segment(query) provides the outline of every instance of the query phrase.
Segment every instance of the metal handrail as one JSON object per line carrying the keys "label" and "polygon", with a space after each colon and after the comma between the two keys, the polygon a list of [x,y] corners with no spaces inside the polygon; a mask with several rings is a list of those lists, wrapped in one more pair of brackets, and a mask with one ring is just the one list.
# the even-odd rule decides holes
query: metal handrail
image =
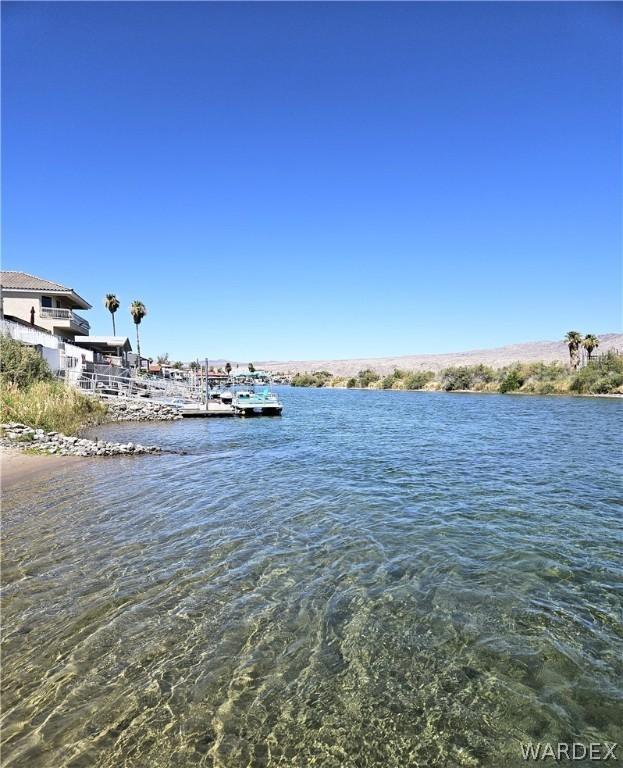
{"label": "metal handrail", "polygon": [[179,382],[159,381],[87,371],[82,371],[73,384],[84,393],[109,395],[118,397],[142,399],[146,397],[154,397],[159,400],[196,402],[202,399],[202,392],[198,389],[190,387]]}

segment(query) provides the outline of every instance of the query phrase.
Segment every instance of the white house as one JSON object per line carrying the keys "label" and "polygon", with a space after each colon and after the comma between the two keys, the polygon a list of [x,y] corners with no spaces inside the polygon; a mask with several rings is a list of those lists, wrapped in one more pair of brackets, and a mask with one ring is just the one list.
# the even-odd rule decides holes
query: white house
{"label": "white house", "polygon": [[78,381],[83,372],[98,371],[98,367],[104,366],[114,373],[114,369],[127,369],[129,365],[128,359],[132,349],[128,338],[121,336],[91,336],[88,320],[75,313],[74,308],[88,309],[92,306],[71,288],[22,272],[3,270],[0,274],[0,304],[2,319],[0,331],[25,344],[36,347],[54,372],[64,375],[66,379]]}
{"label": "white house", "polygon": [[90,329],[88,321],[73,311],[77,308],[89,310],[92,306],[71,288],[23,272],[3,270],[0,274],[0,308],[1,319],[0,332],[37,349],[47,362],[53,372],[64,376],[69,381],[78,380],[84,370],[93,365],[95,353],[90,349],[78,346],[73,343],[76,335],[87,336]]}

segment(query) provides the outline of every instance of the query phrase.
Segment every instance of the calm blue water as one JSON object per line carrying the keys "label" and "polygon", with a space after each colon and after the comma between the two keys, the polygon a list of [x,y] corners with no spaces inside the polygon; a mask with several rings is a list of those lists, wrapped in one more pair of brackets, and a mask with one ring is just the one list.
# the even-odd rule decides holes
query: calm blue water
{"label": "calm blue water", "polygon": [[116,425],[97,430],[99,435],[184,449],[189,454],[85,461],[35,485],[26,483],[5,494],[3,509],[3,766],[224,766],[523,766],[519,744],[528,741],[623,742],[623,503],[621,499],[623,402],[604,399],[285,389],[283,418],[191,420],[161,425]]}

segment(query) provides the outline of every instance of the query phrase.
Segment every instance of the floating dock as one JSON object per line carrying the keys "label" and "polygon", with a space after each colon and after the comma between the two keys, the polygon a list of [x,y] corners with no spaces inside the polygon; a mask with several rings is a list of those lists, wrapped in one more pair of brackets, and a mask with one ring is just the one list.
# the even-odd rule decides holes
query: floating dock
{"label": "floating dock", "polygon": [[214,401],[210,401],[207,405],[204,403],[200,403],[182,406],[181,412],[184,417],[221,417],[237,415],[233,406]]}
{"label": "floating dock", "polygon": [[207,405],[203,403],[184,404],[181,408],[182,417],[218,417],[233,416],[248,417],[256,415],[280,415],[282,411],[282,405],[278,401],[274,403],[272,402],[262,401],[258,404],[253,401],[240,403],[238,402],[232,405],[223,403],[216,401],[209,401]]}
{"label": "floating dock", "polygon": [[236,415],[243,417],[259,414],[266,415],[281,415],[283,406],[277,395],[272,393],[267,386],[261,392],[256,392],[253,388],[245,390],[233,390],[229,389],[215,392],[211,396],[208,388],[205,393],[206,397],[203,401],[194,400],[190,402],[186,402],[181,405],[181,412],[183,417],[220,417]]}

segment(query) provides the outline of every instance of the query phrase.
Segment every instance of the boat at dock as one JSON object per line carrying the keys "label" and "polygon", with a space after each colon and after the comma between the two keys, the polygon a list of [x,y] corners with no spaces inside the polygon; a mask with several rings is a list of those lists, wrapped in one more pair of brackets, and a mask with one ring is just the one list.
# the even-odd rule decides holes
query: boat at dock
{"label": "boat at dock", "polygon": [[232,399],[232,407],[236,413],[242,416],[249,416],[259,412],[266,415],[280,415],[284,408],[277,395],[271,392],[267,388],[258,393],[251,390],[243,390],[235,392]]}
{"label": "boat at dock", "polygon": [[243,388],[237,389],[221,388],[206,392],[202,401],[187,402],[180,404],[182,416],[187,417],[210,416],[249,416],[257,414],[270,415],[280,415],[283,409],[283,405],[278,396],[271,391],[269,387],[265,387],[256,392],[253,388]]}

